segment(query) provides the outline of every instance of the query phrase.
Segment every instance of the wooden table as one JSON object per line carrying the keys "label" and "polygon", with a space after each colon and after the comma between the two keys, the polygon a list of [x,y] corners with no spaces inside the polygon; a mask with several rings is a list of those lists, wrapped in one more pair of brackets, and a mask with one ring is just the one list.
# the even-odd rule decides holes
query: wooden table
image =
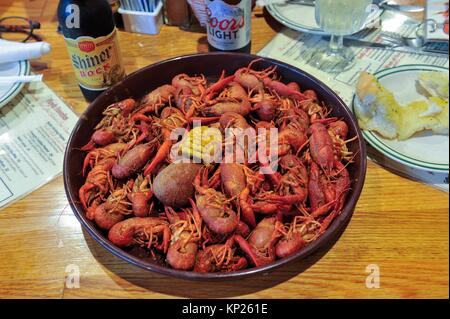
{"label": "wooden table", "polygon": [[[368,169],[366,184],[354,216],[340,239],[333,245],[304,260],[292,264],[274,272],[269,276],[222,283],[197,283],[173,279],[141,270],[113,256],[94,241],[81,228],[68,205],[64,191],[62,176],[0,212],[0,240],[2,244],[0,263],[0,298],[130,298],[171,298],[175,297],[204,298],[240,297],[249,298],[448,298],[449,266],[449,201],[448,194],[395,175],[370,162]],[[62,37],[56,33],[55,10],[58,1],[31,0],[23,1],[1,0],[0,17],[14,15],[27,16],[42,21],[42,28],[39,32],[53,47],[51,54],[33,63],[35,71],[44,74],[45,82],[79,114],[88,106],[78,89]],[[184,32],[175,27],[163,27],[160,36],[149,36],[120,32],[120,43],[127,71],[131,72],[154,62],[179,55],[205,50],[205,34],[197,32]],[[258,9],[253,19],[253,52],[258,52],[275,34],[280,27]],[[376,264],[380,271],[380,289],[366,288],[366,266]],[[81,276],[79,289],[66,286],[66,279],[73,269],[79,269]]]}

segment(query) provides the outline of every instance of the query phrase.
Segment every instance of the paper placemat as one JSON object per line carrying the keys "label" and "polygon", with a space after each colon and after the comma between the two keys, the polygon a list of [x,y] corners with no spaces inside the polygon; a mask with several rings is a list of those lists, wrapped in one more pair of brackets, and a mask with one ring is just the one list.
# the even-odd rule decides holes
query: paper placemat
{"label": "paper placemat", "polygon": [[78,119],[77,115],[44,83],[31,83],[25,87],[14,99],[0,110],[0,209],[19,199],[43,185],[62,173],[64,152],[70,134]]}
{"label": "paper placemat", "polygon": [[[292,65],[305,71],[315,76],[331,88],[350,106],[353,98],[356,83],[359,77],[360,72],[364,70],[373,73],[388,68],[411,64],[424,64],[448,67],[449,63],[449,55],[435,54],[420,54],[402,51],[366,48],[352,48],[357,58],[354,66],[349,70],[336,74],[330,74],[310,65],[309,60],[319,46],[327,45],[327,41],[320,36],[298,32],[290,29],[284,29],[260,51],[259,55],[276,59]],[[404,15],[385,12],[382,17],[382,24],[380,30],[368,30],[354,37],[365,40],[380,42],[380,32],[392,32],[406,36],[414,35],[421,23]],[[393,171],[400,172],[404,175],[423,182],[442,190],[449,191],[448,174],[441,175],[410,168],[399,164],[386,158],[382,155],[374,152],[369,158]]]}

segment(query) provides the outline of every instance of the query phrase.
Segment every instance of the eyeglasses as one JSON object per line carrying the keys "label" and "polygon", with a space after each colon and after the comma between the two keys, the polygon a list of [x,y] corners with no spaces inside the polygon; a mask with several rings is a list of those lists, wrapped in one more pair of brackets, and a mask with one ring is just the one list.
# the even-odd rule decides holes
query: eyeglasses
{"label": "eyeglasses", "polygon": [[0,19],[0,38],[6,40],[14,41],[19,42],[26,42],[31,39],[38,41],[42,41],[42,38],[38,35],[34,33],[34,29],[40,29],[41,26],[39,22],[31,20],[27,18],[14,16],[6,17]]}

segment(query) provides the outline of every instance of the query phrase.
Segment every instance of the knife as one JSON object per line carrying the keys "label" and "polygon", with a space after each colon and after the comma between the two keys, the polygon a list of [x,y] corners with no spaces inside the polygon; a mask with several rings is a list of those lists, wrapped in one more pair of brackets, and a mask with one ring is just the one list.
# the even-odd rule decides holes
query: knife
{"label": "knife", "polygon": [[[404,46],[399,46],[391,44],[380,43],[368,41],[352,38],[344,38],[344,45],[348,47],[372,48],[375,49],[384,49],[410,53],[422,54],[431,55],[439,57],[444,56],[448,56],[448,51],[444,52],[444,51],[430,49],[428,48],[415,48]],[[331,37],[326,35],[321,38],[329,42],[330,38]]]}
{"label": "knife", "polygon": [[348,46],[359,47],[376,48],[385,49],[389,48],[393,48],[393,45],[381,43],[372,42],[368,41],[360,40],[358,39],[344,38],[344,45]]}
{"label": "knife", "polygon": [[[346,46],[361,47],[374,48],[385,49],[394,48],[394,45],[390,44],[380,43],[362,40],[351,38],[344,38],[344,45]],[[326,35],[327,36],[322,36],[322,39],[329,41],[330,40],[330,36]]]}
{"label": "knife", "polygon": [[[407,12],[415,13],[424,11],[424,7],[416,5],[403,5],[391,4],[387,2],[389,1],[379,1],[378,6],[379,6],[384,9],[391,10]],[[296,4],[308,6],[315,6],[315,0],[289,0],[285,3],[292,4]]]}
{"label": "knife", "polygon": [[401,5],[385,3],[381,3],[379,6],[384,9],[399,11],[407,12],[412,13],[416,13],[424,11],[424,7],[416,5]]}

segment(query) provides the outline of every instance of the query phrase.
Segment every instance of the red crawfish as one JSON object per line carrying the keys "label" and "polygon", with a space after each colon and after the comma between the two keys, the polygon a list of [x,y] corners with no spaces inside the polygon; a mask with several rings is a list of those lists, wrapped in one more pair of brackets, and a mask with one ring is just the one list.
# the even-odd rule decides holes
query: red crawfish
{"label": "red crawfish", "polygon": [[84,160],[82,172],[83,176],[86,174],[88,167],[93,167],[100,161],[107,158],[111,158],[115,159],[123,153],[127,148],[127,144],[121,143],[114,143],[103,147],[94,149],[89,152],[86,156]]}
{"label": "red crawfish", "polygon": [[127,196],[130,201],[132,205],[132,209],[133,213],[136,217],[148,217],[150,210],[150,201],[153,196],[153,192],[152,191],[150,182],[148,177],[143,177],[142,175],[138,175],[136,179],[132,184],[131,188],[127,195]]}
{"label": "red crawfish", "polygon": [[100,123],[96,126],[95,131],[92,135],[90,140],[86,145],[82,147],[82,150],[89,151],[93,149],[97,146],[104,146],[118,142],[127,142],[129,138],[133,133],[133,128],[127,125],[127,118],[133,111],[137,105],[136,101],[133,99],[125,99],[125,100],[115,103],[107,107],[103,113],[104,117]]}
{"label": "red crawfish", "polygon": [[102,199],[108,192],[112,187],[112,181],[110,172],[115,163],[116,159],[112,157],[109,157],[98,161],[96,164],[88,174],[86,180],[85,184],[80,188],[79,193],[79,197],[84,209],[85,209],[88,219],[93,219],[96,207],[98,203],[98,199]]}
{"label": "red crawfish", "polygon": [[120,222],[114,225],[110,230],[108,234],[108,237],[111,242],[119,247],[126,247],[137,244],[150,248],[153,247],[166,253],[169,246],[171,234],[168,222],[160,218],[154,217],[148,217],[144,218],[138,217],[133,217]]}
{"label": "red crawfish", "polygon": [[153,158],[151,162],[145,167],[144,171],[144,175],[147,176],[154,172],[158,165],[167,159],[171,148],[174,142],[171,138],[172,129],[181,128],[187,124],[186,120],[183,113],[178,109],[171,107],[167,107],[162,111],[161,116],[161,120],[159,124],[161,127],[161,134],[164,141],[160,146],[156,154]]}
{"label": "red crawfish", "polygon": [[216,272],[228,272],[240,270],[246,268],[248,264],[247,260],[243,257],[236,255],[236,250],[234,247],[234,237],[232,236],[223,244],[217,244],[209,246],[198,252],[194,269],[195,272],[207,273]]}
{"label": "red crawfish", "polygon": [[310,150],[311,156],[315,163],[329,175],[335,167],[334,149],[334,145],[326,127],[320,123],[315,123],[310,126],[308,131],[308,135],[310,135]]}
{"label": "red crawfish", "polygon": [[239,220],[236,212],[232,209],[230,201],[224,194],[208,186],[208,168],[203,168],[197,175],[194,181],[194,185],[196,190],[196,194],[195,196],[197,205],[203,220],[212,232],[222,235],[231,234],[237,228]]}
{"label": "red crawfish", "polygon": [[127,178],[136,173],[140,171],[146,164],[150,159],[153,154],[154,150],[154,146],[147,144],[139,144],[125,153],[118,161],[112,169],[112,173],[114,177],[118,179],[122,179]]}
{"label": "red crawfish", "polygon": [[325,215],[330,211],[340,213],[345,202],[346,196],[351,186],[350,176],[345,166],[340,162],[335,162],[336,169],[329,176],[322,172],[318,166],[318,165],[313,162],[310,168],[309,193],[309,200],[311,207],[311,217],[316,218]]}
{"label": "red crawfish", "polygon": [[196,204],[191,199],[192,210],[185,209],[182,213],[176,213],[171,207],[166,207],[165,213],[170,223],[171,235],[171,239],[166,258],[169,265],[173,268],[181,270],[192,270],[195,264],[198,248],[198,242],[200,241],[202,233],[202,220]]}
{"label": "red crawfish", "polygon": [[248,115],[252,110],[250,101],[246,92],[241,85],[235,82],[230,82],[232,83],[227,84],[223,91],[219,95],[218,97],[207,102],[204,108],[201,109],[201,112],[206,116],[220,116],[228,112],[232,112],[237,113],[243,116]]}
{"label": "red crawfish", "polygon": [[206,83],[206,79],[203,75],[195,77],[192,77],[188,75],[183,73],[184,74],[179,74],[175,76],[172,80],[172,86],[179,90],[184,90],[185,93],[190,93],[190,95],[198,96],[204,94],[205,90]]}
{"label": "red crawfish", "polygon": [[280,159],[279,163],[283,174],[281,175],[272,176],[272,182],[274,186],[274,191],[270,192],[262,192],[257,196],[257,200],[252,207],[255,212],[266,214],[283,213],[290,213],[295,205],[304,205],[304,203],[308,197],[308,182],[309,178],[307,170],[301,159],[294,155],[286,155]]}
{"label": "red crawfish", "polygon": [[270,217],[262,220],[256,227],[250,235],[247,240],[238,235],[235,235],[235,240],[246,255],[251,264],[257,267],[265,265],[274,262],[276,257],[275,252],[275,246],[281,236],[276,227],[277,219],[274,217]]}
{"label": "red crawfish", "polygon": [[276,256],[279,258],[284,258],[289,256],[297,252],[307,245],[310,242],[315,240],[319,234],[319,231],[321,227],[320,223],[314,220],[305,220],[305,218],[300,216],[295,216],[292,222],[287,224],[277,223],[277,230],[282,236],[276,245],[275,250]]}
{"label": "red crawfish", "polygon": [[113,191],[106,200],[106,201],[97,207],[95,211],[95,221],[98,226],[103,229],[108,230],[112,228],[116,224],[126,218],[124,217],[132,214],[131,205],[127,198],[127,188],[128,187],[124,186]]}
{"label": "red crawfish", "polygon": [[176,93],[176,88],[171,85],[162,85],[149,93],[142,98],[141,103],[141,109],[138,110],[136,114],[155,113],[167,103],[169,103]]}

